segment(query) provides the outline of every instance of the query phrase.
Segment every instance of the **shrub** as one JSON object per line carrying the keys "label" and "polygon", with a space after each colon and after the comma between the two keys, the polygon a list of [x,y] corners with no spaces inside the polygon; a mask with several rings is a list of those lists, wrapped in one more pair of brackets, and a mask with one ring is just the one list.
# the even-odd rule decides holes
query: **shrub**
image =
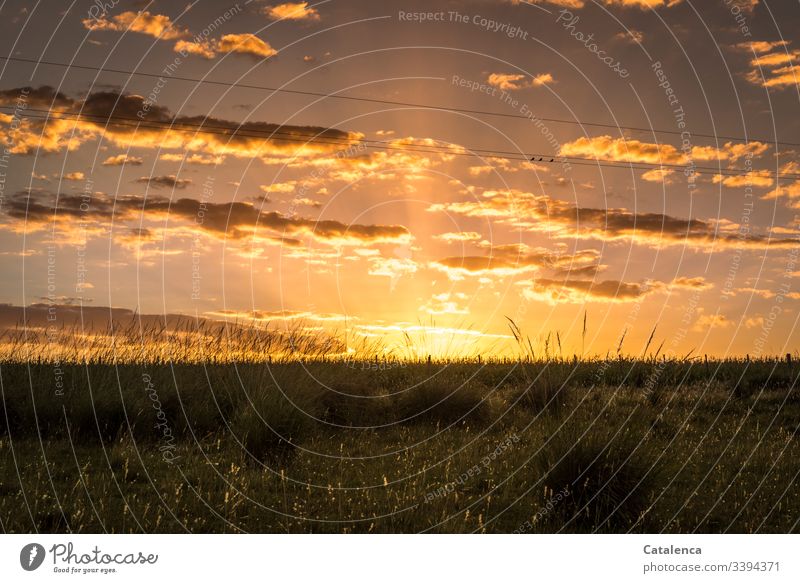
{"label": "shrub", "polygon": [[595,530],[623,532],[635,524],[645,510],[651,498],[656,480],[653,469],[642,449],[646,446],[629,437],[614,437],[610,432],[596,431],[581,438],[570,439],[565,436],[557,437],[546,449],[541,470],[545,475],[544,482],[547,498],[560,492],[567,492],[564,497],[544,518],[550,522],[556,522],[555,529],[562,528],[567,531],[588,532]]}
{"label": "shrub", "polygon": [[365,427],[385,423],[389,400],[386,395],[378,392],[363,378],[356,382],[333,382],[324,387],[319,387],[319,404],[323,411],[323,418],[328,422],[336,425]]}
{"label": "shrub", "polygon": [[398,394],[395,398],[395,409],[400,418],[412,422],[454,423],[459,421],[484,422],[491,419],[494,408],[494,400],[489,398],[490,390],[481,384],[471,381],[461,383],[444,380],[434,379]]}
{"label": "shrub", "polygon": [[537,414],[543,412],[556,413],[562,409],[566,403],[569,397],[569,389],[567,385],[549,382],[546,378],[540,378],[530,382],[523,386],[514,397],[515,403],[526,410]]}
{"label": "shrub", "polygon": [[127,431],[126,412],[122,401],[118,393],[113,388],[89,394],[86,388],[84,393],[72,397],[67,407],[67,418],[72,438],[75,441],[94,443],[99,439],[108,444]]}
{"label": "shrub", "polygon": [[238,437],[249,455],[260,461],[283,458],[292,452],[295,446],[310,434],[314,427],[314,422],[310,416],[315,413],[308,399],[296,394],[289,396],[285,395],[275,386],[250,393],[251,403],[243,402],[241,411],[233,418],[232,429]]}

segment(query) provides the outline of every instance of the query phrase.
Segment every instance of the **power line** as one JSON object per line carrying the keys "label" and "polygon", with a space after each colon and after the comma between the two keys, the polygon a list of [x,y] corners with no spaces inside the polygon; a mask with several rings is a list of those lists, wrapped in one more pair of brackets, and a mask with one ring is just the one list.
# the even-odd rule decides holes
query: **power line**
{"label": "power line", "polygon": [[[242,129],[174,120],[170,121],[149,120],[143,121],[139,118],[122,116],[105,116],[64,111],[28,108],[23,112],[16,111],[17,115],[23,113],[28,118],[47,121],[61,119],[69,119],[76,122],[85,119],[97,124],[104,123],[118,126],[151,129],[158,129],[188,133],[202,133],[232,137],[241,137],[307,144],[320,144],[347,147],[362,145],[367,148],[384,150],[459,156],[498,158],[508,159],[513,161],[562,164],[565,160],[577,165],[640,170],[668,169],[673,170],[689,170],[700,175],[744,176],[755,173],[769,173],[769,177],[779,179],[800,179],[800,173],[778,173],[770,171],[749,171],[739,168],[720,168],[663,163],[651,163],[635,161],[617,161],[575,156],[556,156],[544,154],[473,148],[461,146],[465,151],[456,151],[446,146],[411,144],[397,145],[392,142],[377,140],[360,139],[356,141],[332,136],[300,138],[296,132],[282,131],[280,125],[274,130]],[[0,106],[0,110],[15,110],[10,106]],[[46,115],[30,115],[26,112],[42,113]]]}
{"label": "power line", "polygon": [[[516,119],[530,120],[532,118],[523,114],[495,112],[485,110],[435,105],[430,104],[345,95],[327,92],[316,92],[242,83],[236,83],[207,79],[170,75],[169,78],[179,81],[258,90],[306,96],[406,107]],[[153,78],[160,78],[165,75],[153,73],[112,68],[105,68],[10,56],[0,55],[1,60],[59,67]],[[665,129],[610,124],[597,122],[584,122],[559,118],[533,116],[543,122],[592,127],[615,130],[621,130],[651,134],[662,134],[676,136],[682,136],[683,132]],[[719,141],[749,142],[755,141],[790,147],[800,147],[800,142],[790,142],[774,140],[772,138],[732,136],[692,132],[691,136]]]}

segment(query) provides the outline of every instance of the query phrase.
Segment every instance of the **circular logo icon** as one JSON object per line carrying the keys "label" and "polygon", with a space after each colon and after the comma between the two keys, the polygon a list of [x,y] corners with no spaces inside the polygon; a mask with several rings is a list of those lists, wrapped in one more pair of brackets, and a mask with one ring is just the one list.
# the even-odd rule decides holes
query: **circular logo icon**
{"label": "circular logo icon", "polygon": [[23,547],[20,553],[20,563],[23,569],[27,571],[33,571],[40,567],[45,558],[45,550],[43,546],[37,543],[30,543]]}

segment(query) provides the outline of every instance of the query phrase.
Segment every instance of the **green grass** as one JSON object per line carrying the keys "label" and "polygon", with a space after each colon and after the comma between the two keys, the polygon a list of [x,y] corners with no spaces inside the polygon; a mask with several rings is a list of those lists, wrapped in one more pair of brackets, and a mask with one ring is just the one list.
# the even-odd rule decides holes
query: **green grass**
{"label": "green grass", "polygon": [[63,395],[57,392],[54,364],[0,363],[0,528],[6,532],[626,532],[797,532],[800,515],[800,490],[794,481],[800,470],[800,391],[796,385],[800,365],[773,361],[697,361],[613,359],[504,362],[406,363],[374,370],[353,361],[213,363],[60,364]]}

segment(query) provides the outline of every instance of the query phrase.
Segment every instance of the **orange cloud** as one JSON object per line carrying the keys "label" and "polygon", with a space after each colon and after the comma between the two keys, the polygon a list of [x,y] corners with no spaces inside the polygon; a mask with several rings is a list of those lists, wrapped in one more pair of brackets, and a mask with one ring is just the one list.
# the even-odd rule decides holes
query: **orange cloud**
{"label": "orange cloud", "polygon": [[709,251],[715,246],[735,248],[799,247],[800,240],[793,238],[770,238],[751,233],[746,237],[739,237],[740,226],[729,221],[714,219],[685,219],[657,213],[636,213],[623,208],[609,208],[605,209],[582,207],[546,196],[514,190],[490,190],[484,192],[480,199],[461,202],[437,203],[427,208],[431,212],[446,212],[465,216],[493,219],[525,231],[546,233],[553,237],[613,241],[622,240],[654,247],[678,245]]}
{"label": "orange cloud", "polygon": [[[727,328],[733,326],[734,322],[722,314],[701,314],[697,319],[691,330],[698,332],[706,332],[714,328]],[[702,309],[698,307],[698,311],[702,311]]]}
{"label": "orange cloud", "polygon": [[788,46],[789,42],[784,40],[780,41],[751,41],[737,44],[736,47],[741,50],[749,50],[758,53],[766,53],[776,48]]}
{"label": "orange cloud", "polygon": [[175,175],[151,176],[138,177],[135,182],[145,184],[154,188],[161,188],[184,189],[192,183],[192,179],[181,179]]}
{"label": "orange cloud", "polygon": [[176,43],[173,50],[180,53],[196,55],[208,59],[214,59],[218,53],[233,54],[241,54],[265,58],[275,55],[277,51],[266,42],[252,34],[245,33],[243,34],[227,34],[218,40],[214,39],[197,41],[191,41],[181,40]]}
{"label": "orange cloud", "polygon": [[655,290],[646,284],[638,283],[629,283],[613,280],[600,281],[577,279],[568,279],[560,280],[541,278],[527,282],[522,282],[525,286],[522,292],[523,297],[528,300],[543,301],[552,305],[561,303],[582,304],[590,301],[619,303],[624,302],[636,301]]}
{"label": "orange cloud", "polygon": [[239,310],[224,309],[205,312],[203,315],[209,318],[218,319],[240,321],[260,321],[264,322],[281,321],[298,321],[307,320],[327,322],[337,322],[356,319],[354,316],[349,316],[344,314],[330,313],[319,313],[303,310],[275,310],[271,311],[265,310]]}
{"label": "orange cloud", "polygon": [[[800,56],[800,51],[788,50],[789,41],[755,41],[751,43],[741,43],[736,47],[744,50],[749,49],[757,53],[750,63],[752,69],[744,76],[748,81],[756,85],[772,89],[780,89],[798,84],[798,78],[794,64]],[[783,50],[771,52],[778,48]]]}
{"label": "orange cloud", "polygon": [[761,142],[736,143],[728,142],[721,148],[706,146],[694,146],[688,155],[670,144],[657,144],[622,138],[613,138],[607,135],[592,137],[582,137],[574,141],[563,144],[560,150],[560,155],[566,157],[585,157],[617,162],[660,164],[688,164],[692,161],[735,161],[746,155],[761,156],[770,146]]}
{"label": "orange cloud", "polygon": [[436,294],[424,305],[420,307],[420,311],[436,316],[453,315],[464,315],[469,314],[469,310],[466,306],[461,306],[457,300],[466,300],[467,296],[462,293],[446,293]]}
{"label": "orange cloud", "polygon": [[528,87],[538,87],[556,82],[550,73],[545,73],[537,75],[529,79],[526,75],[517,74],[493,73],[488,76],[488,83],[493,86],[501,89],[505,91],[518,90]]}
{"label": "orange cloud", "polygon": [[469,166],[468,171],[471,176],[479,176],[502,172],[515,173],[522,170],[527,170],[546,173],[550,169],[546,166],[528,161],[522,162],[518,160],[511,160],[507,158],[491,158],[487,164],[476,166]]}
{"label": "orange cloud", "polygon": [[288,181],[286,182],[278,183],[274,183],[267,185],[260,185],[259,188],[262,192],[269,194],[270,193],[282,193],[286,194],[291,193],[295,191],[297,185],[296,181]]}
{"label": "orange cloud", "polygon": [[398,257],[383,257],[377,256],[369,259],[370,266],[368,271],[368,275],[389,277],[393,282],[405,275],[414,274],[418,269],[418,264],[410,258]]}
{"label": "orange cloud", "polygon": [[[273,156],[280,156],[279,163],[286,163],[286,157],[308,156],[312,154],[341,152],[356,144],[362,135],[323,127],[281,125],[262,122],[237,122],[205,116],[173,116],[169,110],[148,101],[145,97],[111,91],[91,92],[84,100],[73,100],[61,94],[54,94],[51,98],[59,103],[58,111],[52,112],[47,120],[24,119],[15,121],[10,115],[0,114],[0,141],[15,154],[26,154],[77,150],[82,144],[100,137],[122,148],[155,148],[200,154],[214,158],[227,155],[250,158],[259,157],[266,161]],[[0,105],[13,104],[21,89],[0,92]],[[40,88],[37,93],[44,101],[50,95],[46,88]],[[338,164],[338,158],[318,159],[319,163]],[[197,163],[201,158],[192,158]]]}
{"label": "orange cloud", "polygon": [[109,157],[105,159],[102,163],[103,166],[119,166],[128,165],[137,166],[143,164],[143,159],[139,157],[133,157],[126,154],[120,154],[118,155]]}
{"label": "orange cloud", "polygon": [[789,199],[789,205],[793,208],[800,208],[800,201],[796,200],[800,198],[800,180],[796,180],[788,184],[775,186],[777,187],[763,196],[764,199],[774,199],[782,197],[785,197]]}
{"label": "orange cloud", "polygon": [[208,59],[213,59],[216,55],[216,50],[217,46],[215,40],[195,41],[180,40],[174,44],[174,51],[178,53],[196,55]]}
{"label": "orange cloud", "polygon": [[541,248],[532,248],[524,244],[493,245],[487,242],[483,246],[490,254],[483,256],[463,256],[447,257],[431,262],[430,267],[443,272],[452,280],[457,281],[469,276],[481,276],[505,277],[541,269],[562,270],[578,269],[590,267],[595,273],[599,266],[597,265],[598,253],[593,250],[580,251],[573,254],[561,254]]}
{"label": "orange cloud", "polygon": [[780,52],[757,55],[751,62],[751,66],[756,67],[772,67],[789,63],[797,59],[799,54],[798,51],[787,52]]}
{"label": "orange cloud", "polygon": [[768,88],[784,88],[782,87],[797,85],[798,78],[793,65],[772,70],[767,72],[765,77],[760,71],[755,70],[748,73],[747,78],[750,82]]}
{"label": "orange cloud", "polygon": [[[605,5],[611,6],[616,5],[624,7],[631,7],[643,9],[649,8],[670,7],[681,3],[683,0],[602,0]],[[510,0],[510,4],[517,4],[528,3],[539,4],[546,3],[567,8],[581,9],[585,6],[587,0]]]}
{"label": "orange cloud", "polygon": [[220,40],[216,43],[216,50],[223,53],[234,53],[245,54],[263,58],[267,58],[277,54],[277,50],[273,49],[270,45],[253,34],[247,33],[241,34],[229,34],[222,36]]}
{"label": "orange cloud", "polygon": [[472,242],[481,240],[482,236],[479,233],[471,231],[463,231],[459,232],[453,232],[443,233],[434,237],[448,243],[461,242]]}
{"label": "orange cloud", "polygon": [[644,41],[644,34],[640,31],[632,29],[627,30],[614,35],[614,39],[632,44],[641,43]]}
{"label": "orange cloud", "polygon": [[735,188],[740,187],[769,187],[774,184],[774,180],[770,171],[766,170],[760,171],[752,171],[744,174],[727,176],[718,174],[713,177],[712,181],[716,184],[720,183],[727,187]]}
{"label": "orange cloud", "polygon": [[199,165],[218,165],[223,163],[225,159],[224,156],[205,156],[198,154],[191,154],[187,155],[177,154],[171,154],[167,153],[160,156],[159,159],[163,161],[168,161],[181,162],[186,164]]}
{"label": "orange cloud", "polygon": [[685,289],[706,290],[715,287],[703,277],[699,276],[691,278],[683,276],[682,277],[678,277],[671,282],[670,287],[681,288]]}
{"label": "orange cloud", "polygon": [[673,178],[675,171],[671,169],[654,169],[644,172],[641,176],[642,179],[649,182],[658,182],[664,184],[670,184],[673,182]]}
{"label": "orange cloud", "polygon": [[153,14],[147,11],[136,12],[128,11],[112,17],[110,21],[105,17],[84,19],[82,22],[85,28],[92,31],[117,31],[122,32],[129,31],[144,34],[164,40],[170,40],[182,38],[189,35],[188,30],[177,27],[171,21],[169,16]]}
{"label": "orange cloud", "polygon": [[650,294],[660,292],[669,287],[686,289],[705,290],[714,287],[702,277],[689,278],[685,277],[678,277],[670,283],[655,281],[647,281],[639,283],[631,283],[614,280],[606,280],[602,281],[574,278],[574,274],[563,279],[540,278],[519,283],[523,288],[523,297],[530,300],[544,301],[551,304],[566,303],[581,304],[588,301],[617,303],[624,302],[637,301]]}
{"label": "orange cloud", "polygon": [[619,5],[625,7],[635,7],[643,9],[648,8],[652,9],[662,7],[662,6],[671,7],[680,4],[683,0],[604,0],[606,5]]}
{"label": "orange cloud", "polygon": [[132,222],[138,225],[145,221],[154,221],[163,227],[166,221],[170,222],[169,228],[179,232],[189,229],[190,234],[198,230],[219,239],[247,241],[254,238],[279,244],[284,236],[302,236],[333,246],[389,243],[409,244],[413,238],[405,227],[397,225],[350,224],[331,219],[319,220],[283,215],[277,212],[263,212],[251,203],[240,202],[212,203],[189,198],[172,199],[155,195],[143,196],[132,195],[111,197],[96,192],[87,211],[81,194],[62,194],[58,196],[44,191],[23,191],[10,196],[2,209],[7,219],[3,224],[7,230],[28,232],[58,227],[66,236],[75,231],[77,221],[90,221],[97,234],[102,235],[119,222]]}
{"label": "orange cloud", "polygon": [[308,20],[315,21],[320,19],[319,15],[316,9],[309,6],[309,2],[298,2],[296,3],[286,3],[273,6],[268,6],[263,9],[263,13],[269,18],[273,20]]}

